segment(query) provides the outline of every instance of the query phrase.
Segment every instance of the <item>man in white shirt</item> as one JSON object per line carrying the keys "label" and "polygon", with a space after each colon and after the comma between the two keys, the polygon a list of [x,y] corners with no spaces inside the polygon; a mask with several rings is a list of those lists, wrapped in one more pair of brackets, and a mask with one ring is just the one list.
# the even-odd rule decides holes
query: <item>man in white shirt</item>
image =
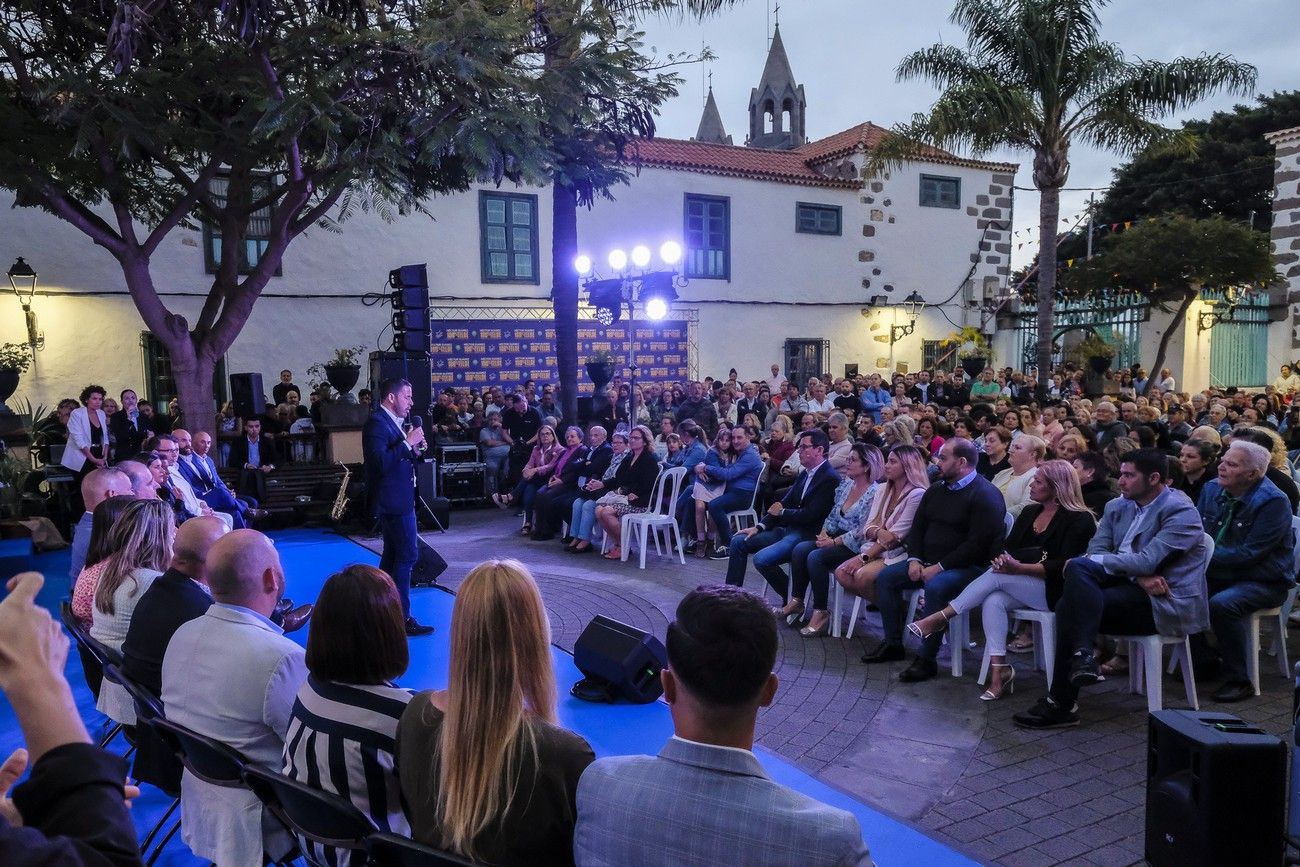
{"label": "man in white shirt", "polygon": [[[180,499],[185,517],[208,516],[215,516],[223,520],[228,529],[233,528],[233,520],[230,515],[213,511],[209,505],[198,498],[189,482],[183,477],[178,466],[180,450],[178,442],[174,435],[160,435],[151,440],[152,450],[162,455],[167,465],[167,484],[175,497]],[[188,432],[183,432],[188,440]]]}
{"label": "man in white shirt", "polygon": [[786,377],[781,374],[779,365],[773,363],[770,368],[770,376],[765,380],[769,388],[769,393],[774,396],[783,393],[786,381]]}

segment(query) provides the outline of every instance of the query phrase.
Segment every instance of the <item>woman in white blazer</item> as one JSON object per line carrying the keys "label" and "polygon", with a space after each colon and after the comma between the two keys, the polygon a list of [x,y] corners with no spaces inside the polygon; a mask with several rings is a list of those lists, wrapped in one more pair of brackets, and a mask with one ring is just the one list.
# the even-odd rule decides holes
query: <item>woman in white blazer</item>
{"label": "woman in white blazer", "polygon": [[76,474],[78,482],[92,470],[106,466],[109,444],[109,433],[106,414],[102,410],[105,393],[104,387],[97,385],[89,385],[81,392],[80,399],[82,406],[72,411],[68,421],[68,440],[63,454],[62,465]]}

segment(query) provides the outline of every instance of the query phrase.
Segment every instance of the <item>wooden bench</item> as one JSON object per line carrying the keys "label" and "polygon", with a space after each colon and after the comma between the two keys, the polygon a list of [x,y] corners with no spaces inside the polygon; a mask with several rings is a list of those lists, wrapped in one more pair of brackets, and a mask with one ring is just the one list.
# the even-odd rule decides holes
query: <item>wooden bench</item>
{"label": "wooden bench", "polygon": [[[339,464],[291,464],[275,469],[264,477],[266,494],[259,507],[268,511],[280,524],[299,523],[309,520],[327,520],[338,491],[345,469]],[[233,491],[242,472],[239,468],[224,467],[219,470],[220,476]],[[360,466],[352,467],[353,479],[358,478]],[[299,497],[310,498],[301,503]]]}

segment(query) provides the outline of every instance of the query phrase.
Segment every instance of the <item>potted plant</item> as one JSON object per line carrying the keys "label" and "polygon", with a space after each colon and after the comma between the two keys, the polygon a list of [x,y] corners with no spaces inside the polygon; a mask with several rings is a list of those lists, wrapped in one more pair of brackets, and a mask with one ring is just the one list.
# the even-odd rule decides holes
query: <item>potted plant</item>
{"label": "potted plant", "polygon": [[21,374],[27,370],[32,360],[31,348],[27,344],[13,343],[0,344],[0,414],[11,414],[11,410],[5,405],[5,401],[13,394],[17,387]]}
{"label": "potted plant", "polygon": [[585,368],[592,382],[595,393],[600,393],[606,384],[613,378],[615,365],[613,358],[607,350],[596,350],[591,353],[586,361]]}
{"label": "potted plant", "polygon": [[956,345],[959,363],[967,375],[973,379],[980,374],[987,364],[990,353],[988,340],[978,328],[967,326],[954,333],[943,341],[944,346]]}
{"label": "potted plant", "polygon": [[325,381],[338,393],[340,398],[347,401],[351,390],[357,384],[360,374],[360,360],[366,355],[367,347],[363,346],[337,348],[331,360],[320,364],[314,364],[307,370],[313,388],[317,387],[321,381]]}
{"label": "potted plant", "polygon": [[1104,373],[1111,365],[1116,352],[1115,347],[1106,341],[1094,331],[1078,344],[1078,350],[1082,357],[1086,358],[1092,370],[1098,374]]}

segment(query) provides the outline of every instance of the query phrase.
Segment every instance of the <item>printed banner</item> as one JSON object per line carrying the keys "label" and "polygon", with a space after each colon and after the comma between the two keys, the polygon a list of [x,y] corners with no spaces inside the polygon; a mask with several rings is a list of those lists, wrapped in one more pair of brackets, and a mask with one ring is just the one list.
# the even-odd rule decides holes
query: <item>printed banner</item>
{"label": "printed banner", "polygon": [[[509,389],[529,378],[540,384],[557,380],[557,367],[554,324],[550,321],[494,320],[434,320],[431,324],[432,381],[435,386],[460,388],[499,385]],[[629,358],[635,353],[639,381],[685,381],[688,377],[688,323],[684,321],[636,322],[633,330],[625,320],[607,327],[585,319],[578,324],[578,348],[580,391],[590,390],[580,367],[591,353],[602,350],[610,354],[620,369],[626,370]]]}

